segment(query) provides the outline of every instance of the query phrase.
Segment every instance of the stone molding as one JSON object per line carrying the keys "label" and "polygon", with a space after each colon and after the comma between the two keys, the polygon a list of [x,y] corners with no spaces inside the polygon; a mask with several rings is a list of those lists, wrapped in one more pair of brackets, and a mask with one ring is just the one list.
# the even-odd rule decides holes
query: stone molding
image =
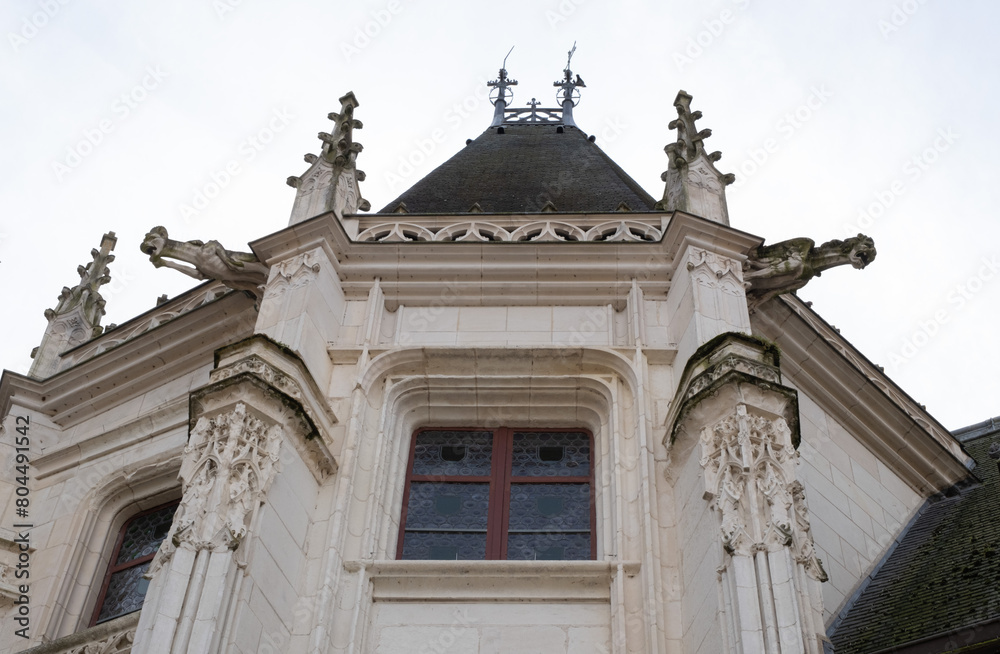
{"label": "stone molding", "polygon": [[19,654],[129,654],[132,650],[132,646],[141,612],[137,611],[84,630],[23,651]]}
{"label": "stone molding", "polygon": [[350,573],[363,572],[373,585],[372,599],[376,601],[481,601],[502,602],[506,601],[529,602],[610,601],[612,583],[617,575],[634,576],[640,572],[641,563],[637,561],[618,562],[612,561],[346,561],[343,568]]}

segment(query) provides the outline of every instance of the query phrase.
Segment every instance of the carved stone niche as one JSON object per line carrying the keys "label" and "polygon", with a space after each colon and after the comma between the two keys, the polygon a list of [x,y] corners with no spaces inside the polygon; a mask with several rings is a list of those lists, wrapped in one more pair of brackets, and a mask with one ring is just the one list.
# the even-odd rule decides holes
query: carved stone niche
{"label": "carved stone niche", "polygon": [[728,332],[720,335],[703,344],[688,360],[669,411],[667,422],[668,427],[665,445],[669,448],[682,430],[697,438],[702,427],[715,424],[734,410],[737,404],[744,404],[783,419],[789,428],[793,446],[797,449],[800,439],[797,394],[794,390],[782,385],[779,367],[780,354],[776,346],[762,339],[738,332]]}

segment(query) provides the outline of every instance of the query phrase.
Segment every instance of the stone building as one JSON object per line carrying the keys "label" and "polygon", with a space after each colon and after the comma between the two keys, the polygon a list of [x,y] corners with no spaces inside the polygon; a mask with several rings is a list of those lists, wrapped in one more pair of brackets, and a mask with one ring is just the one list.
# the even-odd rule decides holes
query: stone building
{"label": "stone building", "polygon": [[830,651],[829,629],[846,623],[866,579],[926,502],[968,482],[973,460],[954,437],[792,293],[821,271],[844,263],[863,269],[876,255],[867,236],[817,245],[806,237],[776,244],[730,225],[724,190],[734,177],[719,172],[688,94],[678,93],[661,199],[650,196],[602,151],[573,115],[582,82],[566,65],[554,108],[509,108],[512,80],[503,69],[492,85],[496,112],[484,133],[376,213],[360,193],[358,100],[348,92],[304,175],[288,179],[296,191],[289,224],[235,252],[214,241],[175,241],[159,226],[140,245],[155,265],[175,269],[205,282],[118,326],[99,326],[116,240],[110,233],[53,310],[29,375],[5,372],[0,386],[6,475],[0,480],[4,510],[0,533],[0,652],[224,652],[733,653]]}

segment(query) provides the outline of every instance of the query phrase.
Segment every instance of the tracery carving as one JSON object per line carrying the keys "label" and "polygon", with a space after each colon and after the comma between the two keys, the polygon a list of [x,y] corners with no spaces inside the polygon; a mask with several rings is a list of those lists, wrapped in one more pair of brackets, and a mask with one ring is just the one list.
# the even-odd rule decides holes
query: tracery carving
{"label": "tracery carving", "polygon": [[267,284],[265,293],[271,296],[279,295],[288,290],[302,287],[311,283],[316,277],[321,268],[320,264],[316,260],[316,255],[312,252],[305,252],[274,265],[272,275]]}
{"label": "tracery carving", "polygon": [[701,437],[702,455],[700,461],[705,470],[706,487],[721,515],[722,542],[727,552],[734,555],[749,555],[756,551],[776,551],[783,547],[795,547],[796,556],[812,556],[812,542],[804,507],[804,494],[801,484],[796,481],[794,468],[797,455],[792,444],[791,432],[783,417],[770,418],[750,413],[745,405],[739,404],[736,411],[713,426],[703,428]]}
{"label": "tracery carving", "polygon": [[88,643],[88,644],[66,650],[64,654],[127,654],[132,651],[132,647],[136,631],[135,625],[124,631],[113,634],[98,642]]}
{"label": "tracery carving", "polygon": [[636,220],[621,220],[607,222],[587,228],[562,221],[535,221],[510,230],[491,222],[479,221],[463,221],[435,229],[413,223],[398,222],[381,224],[364,229],[357,237],[358,242],[407,242],[414,241],[459,242],[467,241],[480,242],[578,242],[582,241],[619,242],[654,242],[662,239],[662,230],[653,225]]}
{"label": "tracery carving", "polygon": [[282,438],[282,427],[277,424],[269,424],[249,411],[243,402],[238,402],[231,411],[210,417],[204,416],[198,419],[185,449],[180,474],[183,484],[183,495],[170,530],[147,575],[152,576],[171,556],[177,547],[218,551],[237,549],[246,535],[253,514],[262,501],[274,477]]}
{"label": "tracery carving", "polygon": [[730,295],[740,296],[744,294],[743,286],[744,284],[740,264],[734,259],[722,256],[716,253],[691,246],[685,266],[694,280],[703,286],[714,289],[718,289]]}

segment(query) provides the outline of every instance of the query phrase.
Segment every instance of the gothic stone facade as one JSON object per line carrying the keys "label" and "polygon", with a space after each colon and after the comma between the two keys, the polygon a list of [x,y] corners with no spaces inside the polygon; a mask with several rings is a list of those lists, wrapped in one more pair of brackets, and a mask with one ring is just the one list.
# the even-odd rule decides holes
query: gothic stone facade
{"label": "gothic stone facade", "polygon": [[[824,652],[828,626],[925,498],[965,478],[969,459],[948,433],[798,298],[770,292],[761,238],[730,227],[721,176],[681,94],[663,201],[629,206],[566,211],[554,200],[530,213],[465,207],[446,215],[401,203],[367,216],[359,193],[353,95],[345,96],[334,130],[300,179],[290,226],[251,243],[252,256],[150,232],[144,252],[189,261],[188,275],[211,280],[103,334],[93,304],[114,243],[106,243],[74,292],[81,298],[55,310],[31,376],[5,372],[1,386],[5,472],[0,481],[0,652],[272,652],[689,653]],[[576,485],[587,497],[575,533],[588,548],[581,556],[537,555],[563,551],[561,530],[544,526],[533,556],[513,556],[514,541],[490,531],[492,553],[484,559],[402,556],[403,518],[420,481],[411,458],[415,434],[427,428],[448,434],[574,433],[592,439]],[[142,610],[93,625],[122,527],[137,514],[180,502],[148,570]],[[501,95],[498,116],[481,140],[533,138],[543,129],[599,153],[571,121],[529,125],[507,124]],[[18,518],[17,429],[29,423],[30,529]],[[495,519],[512,540],[522,513],[511,511]],[[457,461],[470,451],[460,441],[439,452]],[[31,619],[26,639],[15,633],[24,614]],[[16,574],[27,554],[30,580]],[[533,449],[544,461],[555,450]]]}

